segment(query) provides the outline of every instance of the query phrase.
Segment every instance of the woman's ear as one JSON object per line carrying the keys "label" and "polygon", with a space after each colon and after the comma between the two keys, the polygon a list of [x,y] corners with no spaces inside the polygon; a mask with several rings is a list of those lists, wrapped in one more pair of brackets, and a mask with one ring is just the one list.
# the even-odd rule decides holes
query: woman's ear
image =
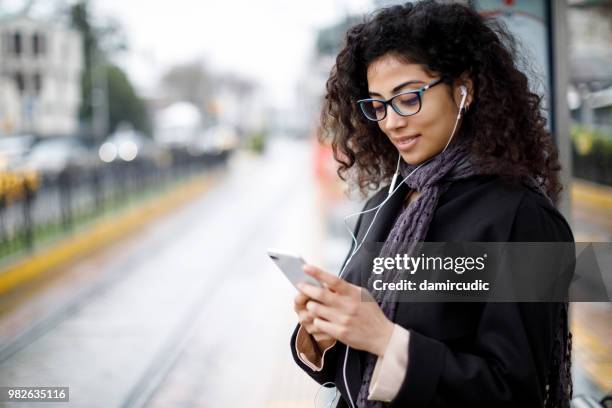
{"label": "woman's ear", "polygon": [[454,91],[455,99],[457,103],[458,107],[463,96],[461,90],[461,86],[465,87],[467,93],[464,105],[464,109],[467,110],[473,101],[473,82],[467,72],[465,72],[454,82]]}

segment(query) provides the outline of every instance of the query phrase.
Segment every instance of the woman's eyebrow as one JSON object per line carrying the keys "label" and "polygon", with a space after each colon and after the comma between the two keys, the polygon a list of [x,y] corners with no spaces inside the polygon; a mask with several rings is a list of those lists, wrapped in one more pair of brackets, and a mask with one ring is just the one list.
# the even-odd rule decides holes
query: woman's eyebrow
{"label": "woman's eyebrow", "polygon": [[[400,90],[404,87],[408,85],[417,84],[423,84],[424,82],[425,81],[417,80],[411,80],[404,82],[397,86],[392,89],[392,93],[394,94]],[[370,96],[377,96],[382,97],[382,95],[376,92],[370,91],[368,91]]]}

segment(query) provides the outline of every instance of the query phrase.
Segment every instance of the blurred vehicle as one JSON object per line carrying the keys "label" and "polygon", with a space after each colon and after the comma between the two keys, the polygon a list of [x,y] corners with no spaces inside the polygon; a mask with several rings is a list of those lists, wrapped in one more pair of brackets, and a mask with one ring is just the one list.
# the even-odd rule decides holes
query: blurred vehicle
{"label": "blurred vehicle", "polygon": [[183,149],[194,142],[197,139],[202,127],[202,117],[197,107],[191,103],[185,102],[176,102],[158,112],[155,118],[155,127],[154,138],[160,145],[167,146],[173,149]]}
{"label": "blurred vehicle", "polygon": [[101,160],[106,163],[121,162],[131,162],[152,164],[158,167],[164,163],[167,159],[167,152],[152,139],[128,125],[120,125],[116,131],[108,137],[98,150],[98,155]]}
{"label": "blurred vehicle", "polygon": [[239,138],[235,128],[226,124],[216,124],[205,129],[202,115],[196,106],[188,102],[181,101],[172,104],[156,113],[154,138],[160,145],[168,148],[171,152],[174,160],[202,159],[209,164],[225,160],[231,152],[237,147]]}
{"label": "blurred vehicle", "polygon": [[39,182],[38,175],[34,172],[20,172],[0,171],[0,210],[3,206],[11,204],[14,201],[22,199],[29,193],[36,191],[39,186]]}
{"label": "blurred vehicle", "polygon": [[238,146],[238,137],[237,133],[233,127],[219,124],[211,127],[201,132],[187,147],[189,154],[196,156],[204,155],[211,156],[216,156],[224,154],[233,150]]}
{"label": "blurred vehicle", "polygon": [[0,171],[6,171],[21,167],[35,141],[35,137],[31,135],[16,135],[14,136],[8,136],[0,137]]}
{"label": "blurred vehicle", "polygon": [[44,139],[35,144],[32,148],[30,153],[19,168],[25,171],[35,171],[45,178],[55,178],[64,172],[75,172],[95,168],[99,163],[94,151],[90,149],[78,139],[74,137],[60,137],[51,139]]}

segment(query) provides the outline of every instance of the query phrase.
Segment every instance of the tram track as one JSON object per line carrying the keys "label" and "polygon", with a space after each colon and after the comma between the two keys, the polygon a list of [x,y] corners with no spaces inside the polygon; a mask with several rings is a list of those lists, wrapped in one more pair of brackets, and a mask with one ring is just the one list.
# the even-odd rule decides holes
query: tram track
{"label": "tram track", "polygon": [[[194,337],[199,325],[200,321],[206,318],[207,301],[217,286],[228,280],[229,276],[224,274],[224,280],[214,285],[207,285],[200,294],[184,316],[164,345],[160,350],[131,391],[121,406],[123,408],[139,408],[144,407],[158,388],[164,381],[184,352],[187,346]],[[289,190],[283,190],[271,201],[274,205],[267,206],[265,212],[257,217],[258,220],[266,220],[284,205],[282,197],[287,196],[291,197],[294,191],[298,189],[297,184],[293,184]],[[262,229],[262,222],[253,224],[247,234],[242,235],[243,239],[235,245],[236,250],[232,253],[238,253],[241,249],[245,248],[258,237],[259,233]],[[231,261],[223,266],[229,270],[234,270],[242,259],[235,257]]]}

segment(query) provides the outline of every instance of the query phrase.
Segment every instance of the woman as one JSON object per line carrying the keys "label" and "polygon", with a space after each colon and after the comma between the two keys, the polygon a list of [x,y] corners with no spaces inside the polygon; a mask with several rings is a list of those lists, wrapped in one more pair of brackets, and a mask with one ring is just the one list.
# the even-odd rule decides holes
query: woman
{"label": "woman", "polygon": [[[387,183],[399,166],[401,182],[389,199],[386,185],[367,202],[355,228],[356,242],[384,242],[381,257],[413,252],[415,242],[432,241],[445,242],[574,241],[570,227],[554,206],[560,191],[558,158],[540,110],[541,98],[528,90],[528,78],[518,69],[513,38],[494,21],[487,21],[466,6],[425,1],[384,8],[349,30],[328,81],[321,125],[331,139],[341,178],[352,181],[363,193]],[[344,266],[341,279],[308,264],[304,270],[325,284],[325,289],[303,284],[293,304],[299,320],[290,343],[295,362],[320,384],[334,383],[342,395],[338,407],[445,407],[449,406],[542,407],[566,407],[571,396],[570,358],[571,340],[567,325],[567,303],[399,303],[386,291],[374,293],[371,276],[362,276],[366,257],[354,246]],[[362,291],[372,292],[378,302],[362,302]]]}

